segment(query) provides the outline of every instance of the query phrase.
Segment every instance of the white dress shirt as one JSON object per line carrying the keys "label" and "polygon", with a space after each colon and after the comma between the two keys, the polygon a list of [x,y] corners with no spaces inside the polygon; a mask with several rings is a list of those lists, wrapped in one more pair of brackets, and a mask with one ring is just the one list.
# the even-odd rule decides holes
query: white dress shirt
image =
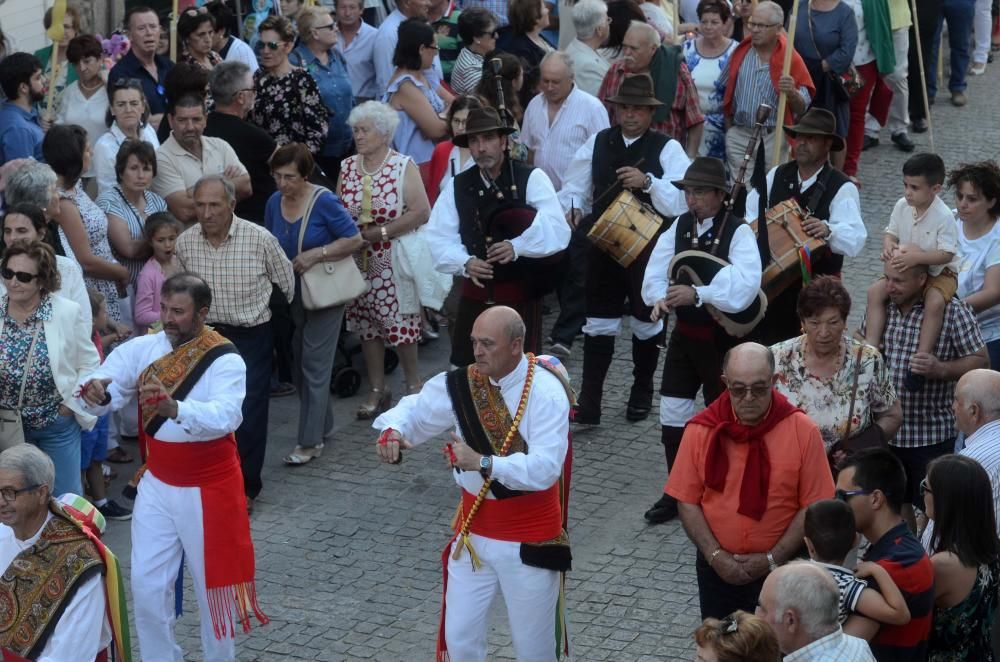
{"label": "white dress shirt", "polygon": [[558,109],[550,125],[549,118],[550,105],[543,94],[538,94],[530,101],[524,114],[520,136],[521,142],[534,152],[533,164],[544,170],[558,191],[562,186],[562,174],[566,172],[576,151],[589,137],[610,126],[606,108],[597,98],[574,85],[569,94]]}
{"label": "white dress shirt", "polygon": [[[167,419],[156,434],[156,440],[167,442],[190,442],[215,440],[236,430],[242,422],[242,403],[246,389],[246,365],[237,352],[219,356],[208,368],[184,399],[178,401],[178,416],[174,419]],[[115,349],[91,378],[108,378],[112,380],[109,389],[112,399],[108,406],[91,406],[80,399],[86,408],[97,415],[120,409],[132,403],[139,387],[138,378],[150,364],[174,350],[163,331],[129,340]]]}
{"label": "white dress shirt", "polygon": [[[398,40],[398,29],[401,23],[408,19],[396,8],[385,20],[378,29],[375,38],[378,48],[374,49],[374,62],[377,93],[374,98],[380,99],[384,96],[396,67],[392,64],[393,57]],[[424,72],[432,89],[436,90],[444,78],[439,56],[435,55],[432,67]]]}
{"label": "white dress shirt", "polygon": [[[97,180],[99,194],[114,187],[117,182],[115,167],[117,154],[126,137],[118,126],[117,122],[113,122],[109,130],[97,140],[93,148],[92,169]],[[140,139],[151,144],[157,150],[160,144],[155,131],[148,123],[139,130]]]}
{"label": "white dress shirt", "polygon": [[[851,182],[846,182],[836,193],[830,205],[830,218],[825,220],[832,234],[826,239],[832,252],[849,257],[856,257],[861,251],[867,238],[867,231],[861,215],[859,193],[857,187]],[[746,202],[746,222],[750,223],[757,218],[759,195],[755,189],[749,187]],[[814,184],[822,169],[811,177],[803,181],[801,175],[797,175],[800,185],[800,190],[804,191]],[[772,189],[776,168],[771,168],[766,177],[766,185],[768,192]]]}
{"label": "white dress shirt", "polygon": [[342,38],[338,38],[334,48],[343,57],[351,84],[353,95],[357,98],[371,99],[376,98],[376,88],[374,54],[376,39],[379,30],[361,20],[359,31],[345,49]]}
{"label": "white dress shirt", "polygon": [[224,61],[237,61],[242,62],[250,68],[250,73],[253,74],[259,67],[259,63],[252,47],[244,41],[233,35],[230,35],[230,45],[225,57]]}
{"label": "white dress shirt", "polygon": [[783,662],[875,662],[875,659],[866,640],[844,633],[839,625],[836,631],[809,644],[785,656]]}
{"label": "white dress shirt", "polygon": [[[723,268],[714,276],[709,284],[694,287],[703,303],[709,304],[726,313],[737,313],[743,311],[752,303],[760,288],[762,273],[761,263],[755,235],[749,225],[744,223],[737,228],[731,241],[728,258],[730,265]],[[669,265],[675,254],[676,233],[678,224],[675,220],[670,228],[661,234],[650,256],[644,276],[641,292],[644,302],[650,306],[665,297],[669,284]],[[697,222],[697,232],[699,237],[711,229],[713,218]]]}
{"label": "white dress shirt", "polygon": [[[661,214],[668,216],[676,216],[688,210],[683,192],[673,185],[672,181],[682,179],[690,163],[689,159],[682,146],[676,140],[670,139],[660,153],[660,164],[663,171],[662,177],[658,178],[651,175],[652,185],[649,192],[654,206]],[[595,134],[589,137],[585,143],[579,148],[573,157],[563,179],[563,186],[559,193],[559,200],[565,213],[570,211],[571,206],[581,210],[584,216],[591,212],[594,193],[594,184],[592,180],[592,163],[594,159]],[[611,183],[597,183],[602,191]],[[627,146],[635,142],[637,139],[624,139]]]}
{"label": "white dress shirt", "polygon": [[[528,453],[511,453],[502,457],[494,456],[491,477],[512,490],[539,491],[549,488],[560,476],[568,446],[568,431],[569,402],[561,382],[544,368],[536,365],[532,385],[525,412],[518,430],[527,445]],[[440,373],[426,383],[418,394],[405,397],[392,409],[379,416],[372,425],[377,430],[396,429],[409,442],[418,445],[452,430],[462,437],[446,385],[446,373]],[[528,367],[527,359],[523,357],[517,367],[498,381],[490,379],[491,384],[500,386],[503,399],[513,419],[521,398]],[[456,482],[470,494],[476,495],[484,483],[479,471],[459,471],[454,472]],[[488,491],[487,498],[496,498]]]}
{"label": "white dress shirt", "polygon": [[574,39],[565,47],[565,52],[570,58],[573,63],[574,77],[576,85],[582,90],[592,95],[596,96],[606,74],[610,67],[610,63],[595,50],[578,39]]}
{"label": "white dress shirt", "polygon": [[[106,618],[106,599],[104,591],[102,573],[97,573],[80,583],[78,587],[60,615],[39,657],[35,658],[36,662],[65,662],[69,660],[94,660],[97,654],[111,643],[111,631]],[[38,541],[45,526],[53,516],[50,512],[39,530],[26,541],[17,539],[12,528],[0,523],[0,568],[7,569],[16,556],[32,546]]]}
{"label": "white dress shirt", "polygon": [[470,153],[464,163],[461,160],[461,154],[459,146],[453,146],[449,154],[448,162],[438,190],[443,191],[448,184],[454,177],[453,173],[457,174],[475,166],[475,162]]}
{"label": "white dress shirt", "polygon": [[[568,247],[571,231],[559,206],[555,191],[547,175],[537,167],[530,173],[525,193],[525,203],[537,210],[533,222],[521,235],[510,240],[516,257],[537,258],[552,255]],[[459,234],[459,218],[455,203],[453,179],[446,184],[432,210],[426,229],[426,240],[437,270],[443,273],[454,275],[465,275],[465,266],[471,257]]]}
{"label": "white dress shirt", "polygon": [[[100,89],[87,98],[80,89],[79,79],[67,86],[63,92],[58,115],[56,121],[60,124],[75,124],[84,128],[87,134],[87,141],[92,150],[98,141],[108,130],[106,119],[109,104],[106,89]],[[93,162],[89,171],[83,173],[82,177],[94,177],[94,171]]]}

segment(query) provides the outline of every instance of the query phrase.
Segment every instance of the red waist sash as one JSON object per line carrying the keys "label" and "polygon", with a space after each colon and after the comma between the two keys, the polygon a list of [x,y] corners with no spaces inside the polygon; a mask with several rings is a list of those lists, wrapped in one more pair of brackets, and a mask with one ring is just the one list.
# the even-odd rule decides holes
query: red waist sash
{"label": "red waist sash", "polygon": [[173,487],[200,487],[203,524],[205,573],[209,607],[216,638],[235,637],[234,615],[246,633],[250,630],[250,609],[262,625],[269,621],[258,606],[255,588],[255,560],[238,453],[234,436],[230,433],[222,438],[201,442],[165,442],[146,436],[148,470],[158,479]]}
{"label": "red waist sash", "polygon": [[[489,538],[511,542],[540,543],[552,540],[560,536],[562,529],[562,512],[558,482],[545,490],[503,499],[484,499],[470,525],[470,532]],[[460,523],[477,498],[463,489],[461,510],[463,514],[456,520]]]}

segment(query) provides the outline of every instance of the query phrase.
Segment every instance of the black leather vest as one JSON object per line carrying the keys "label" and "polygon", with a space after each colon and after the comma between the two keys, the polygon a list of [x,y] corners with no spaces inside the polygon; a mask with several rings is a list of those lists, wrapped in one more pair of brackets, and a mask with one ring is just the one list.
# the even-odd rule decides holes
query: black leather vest
{"label": "black leather vest", "polygon": [[[662,177],[663,169],[660,160],[660,154],[671,138],[655,131],[650,130],[626,148],[620,126],[615,126],[598,132],[595,140],[592,164],[592,179],[594,203],[589,222],[585,221],[588,226],[602,214],[623,189],[617,180],[616,169],[627,166],[634,167],[656,178]],[[652,206],[651,195],[634,188],[632,192],[638,200]]]}
{"label": "black leather vest", "polygon": [[[734,216],[726,223],[719,241],[718,249],[712,252],[712,243],[718,234],[722,220],[727,215],[724,207],[713,220],[711,229],[699,237],[697,233],[697,224],[694,217],[689,211],[676,218],[675,255],[687,250],[697,250],[710,253],[728,262],[731,243],[736,230],[746,222]],[[714,321],[703,307],[681,306],[675,310],[678,321],[700,326],[715,325]],[[677,280],[678,284],[691,284],[690,280],[682,276]]]}

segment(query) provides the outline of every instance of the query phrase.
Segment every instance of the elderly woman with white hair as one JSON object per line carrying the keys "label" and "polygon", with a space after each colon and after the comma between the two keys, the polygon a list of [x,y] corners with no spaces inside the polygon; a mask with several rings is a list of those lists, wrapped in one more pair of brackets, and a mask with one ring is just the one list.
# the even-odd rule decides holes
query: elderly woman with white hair
{"label": "elderly woman with white hair", "polygon": [[610,63],[597,51],[607,42],[610,31],[610,21],[607,4],[601,0],[580,0],[572,9],[572,24],[577,36],[565,46],[564,51],[572,59],[576,83],[583,91],[596,96],[605,75],[610,67]]}
{"label": "elderly woman with white hair", "polygon": [[430,208],[417,166],[410,157],[393,150],[390,145],[400,120],[396,111],[385,103],[370,101],[355,107],[347,120],[353,131],[357,153],[343,161],[337,192],[347,209],[357,222],[365,243],[357,259],[360,269],[371,286],[368,292],[355,300],[347,309],[348,330],[360,333],[371,393],[357,411],[357,418],[364,420],[373,418],[390,405],[391,394],[384,384],[384,345],[388,344],[396,349],[403,367],[408,393],[416,393],[421,387],[417,363],[417,344],[421,335],[420,301],[415,280],[400,272],[400,243],[397,239],[410,233],[428,220]]}

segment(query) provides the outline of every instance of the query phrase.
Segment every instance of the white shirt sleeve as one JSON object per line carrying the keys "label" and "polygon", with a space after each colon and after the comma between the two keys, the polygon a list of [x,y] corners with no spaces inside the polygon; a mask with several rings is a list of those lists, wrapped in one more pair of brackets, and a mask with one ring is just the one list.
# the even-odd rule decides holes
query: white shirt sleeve
{"label": "white shirt sleeve", "polygon": [[461,240],[459,232],[459,219],[455,203],[454,188],[454,177],[446,184],[433,207],[424,231],[426,239],[436,270],[443,273],[453,275],[465,275],[465,265],[471,257]]}
{"label": "white shirt sleeve", "polygon": [[246,390],[246,367],[242,358],[234,353],[217,358],[199,381],[209,385],[209,395],[204,399],[195,400],[191,398],[178,401],[178,414],[175,421],[185,433],[197,439],[216,439],[236,430],[242,422],[242,405]]}
{"label": "white shirt sleeve", "polygon": [[654,206],[660,213],[669,216],[678,216],[687,210],[684,192],[673,185],[672,181],[682,179],[690,163],[689,159],[682,146],[678,141],[670,139],[660,154],[660,164],[664,174],[659,178],[651,177],[651,187],[649,192]]}
{"label": "white shirt sleeve", "polygon": [[106,612],[106,601],[101,573],[97,573],[86,580],[80,585],[60,616],[41,654],[35,662],[65,662],[69,660],[94,660],[101,649],[101,638]]}
{"label": "white shirt sleeve", "polygon": [[761,262],[755,236],[749,225],[743,224],[734,232],[729,251],[729,259],[730,265],[723,268],[714,276],[708,285],[695,287],[702,301],[726,313],[737,313],[743,311],[750,305],[760,289],[762,274]]}
{"label": "white shirt sleeve", "polygon": [[861,216],[859,193],[857,187],[851,182],[846,182],[837,192],[831,204],[830,211],[830,217],[827,221],[832,234],[827,240],[832,252],[849,257],[856,257],[861,251],[867,238],[867,231]]}
{"label": "white shirt sleeve", "polygon": [[402,398],[396,406],[380,415],[371,426],[380,431],[391,428],[401,433],[404,439],[415,445],[421,444],[455,427],[456,423],[446,382],[447,373],[442,372],[426,382],[419,393]]}
{"label": "white shirt sleeve", "polygon": [[[748,225],[757,219],[759,200],[759,195],[756,189],[751,186],[747,189],[748,193],[746,200],[745,219]],[[766,175],[766,191],[770,192],[773,186],[773,182],[776,170],[776,168],[772,168]]]}
{"label": "white shirt sleeve", "polygon": [[597,133],[588,138],[577,150],[571,160],[562,178],[562,188],[558,195],[558,199],[565,214],[573,207],[580,210],[584,216],[588,215],[592,209],[593,192],[592,175],[592,165],[594,149]]}
{"label": "white shirt sleeve", "polygon": [[552,255],[568,247],[571,234],[570,226],[566,221],[558,201],[556,193],[550,179],[540,168],[536,168],[531,172],[526,186],[525,199],[526,203],[536,209],[536,214],[531,224],[521,235],[510,240],[515,252],[516,257],[537,258]]}
{"label": "white shirt sleeve", "polygon": [[76,302],[80,308],[80,316],[85,329],[92,328],[92,310],[80,267],[73,260],[57,255],[57,266],[61,281],[58,295]]}
{"label": "white shirt sleeve", "polygon": [[641,292],[644,303],[649,306],[655,305],[657,301],[665,297],[669,283],[669,266],[675,252],[677,222],[675,221],[670,227],[660,235],[649,258],[644,275]]}

